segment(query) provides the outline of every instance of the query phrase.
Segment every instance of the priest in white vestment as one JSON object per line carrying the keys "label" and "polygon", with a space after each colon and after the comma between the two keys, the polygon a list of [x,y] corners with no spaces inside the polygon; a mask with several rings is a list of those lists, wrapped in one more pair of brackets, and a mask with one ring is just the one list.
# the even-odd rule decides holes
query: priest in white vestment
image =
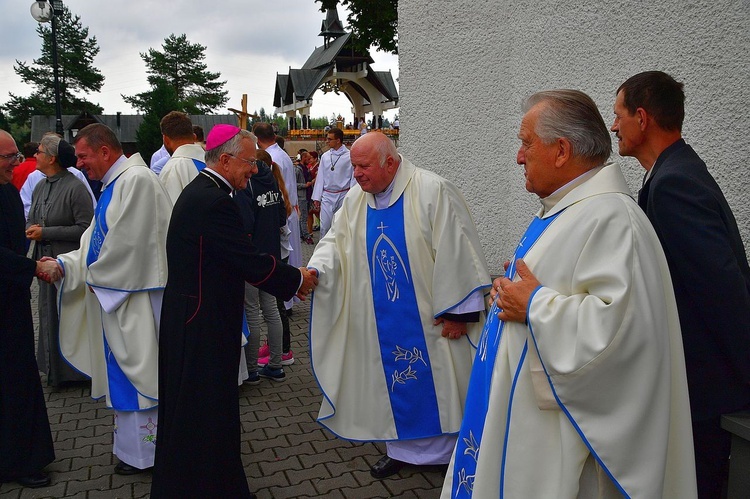
{"label": "priest in white vestment", "polygon": [[160,123],[164,146],[171,157],[167,160],[159,174],[159,180],[167,191],[173,204],[175,203],[185,187],[192,181],[205,166],[205,151],[200,144],[195,143],[196,138],[190,118],[184,113],[177,111],[172,111],[163,117]]}
{"label": "priest in white vestment", "polygon": [[157,337],[162,295],[167,280],[166,236],[172,205],[168,194],[137,153],[127,159],[114,133],[103,124],[92,124],[82,129],[76,137],[75,145],[78,164],[86,170],[90,178],[102,181],[103,187],[92,224],[83,235],[79,250],[60,255],[56,263],[64,277],[59,283],[60,346],[63,356],[71,365],[92,378],[91,394],[93,398],[105,397],[106,404],[115,411],[114,452],[121,461],[115,468],[116,473],[125,475],[134,474],[153,465],[157,421],[158,353]]}
{"label": "priest in white vestment", "polygon": [[492,294],[495,301],[480,339],[467,396],[467,410],[442,493],[442,498],[572,498],[581,497],[684,498],[697,497],[685,366],[677,310],[666,259],[651,224],[629,194],[627,185],[617,164],[605,164],[611,152],[611,139],[595,103],[585,94],[571,89],[536,93],[527,101],[519,135],[521,145],[516,161],[525,168],[526,189],[540,196],[542,207],[521,240],[504,276],[495,280]]}
{"label": "priest in white vestment", "polygon": [[378,479],[397,473],[404,464],[448,464],[463,414],[463,404],[474,351],[485,308],[483,293],[489,286],[490,279],[476,229],[463,196],[451,182],[415,166],[398,154],[392,140],[380,133],[370,133],[356,140],[350,152],[357,184],[349,191],[327,235],[320,241],[308,265],[318,270],[319,282],[312,306],[310,344],[313,370],[324,396],[318,420],[337,436],[356,441],[386,441],[387,455],[371,467],[371,474]]}
{"label": "priest in white vestment", "polygon": [[321,157],[318,172],[313,190],[312,197],[316,209],[320,210],[320,237],[323,238],[330,228],[334,215],[340,208],[346,195],[352,186],[356,185],[353,175],[349,149],[343,144],[344,135],[342,129],[334,128],[327,133],[327,141],[329,148]]}

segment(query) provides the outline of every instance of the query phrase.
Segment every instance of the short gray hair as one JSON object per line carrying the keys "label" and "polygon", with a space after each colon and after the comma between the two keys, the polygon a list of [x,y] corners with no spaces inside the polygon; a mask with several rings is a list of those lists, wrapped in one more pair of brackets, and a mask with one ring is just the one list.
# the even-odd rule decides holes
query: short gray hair
{"label": "short gray hair", "polygon": [[384,168],[388,157],[392,157],[397,160],[399,159],[398,151],[393,141],[389,139],[390,140],[384,141],[378,141],[375,145],[375,149],[377,152],[379,159],[380,167]]}
{"label": "short gray hair", "polygon": [[47,155],[58,157],[59,155],[58,147],[61,140],[60,136],[53,134],[45,134],[40,141],[40,147]]}
{"label": "short gray hair", "polygon": [[527,112],[538,104],[543,104],[538,115],[535,132],[546,145],[560,138],[566,138],[571,144],[574,156],[584,158],[594,166],[598,166],[604,163],[610,156],[612,147],[610,134],[594,101],[586,94],[577,90],[564,89],[538,92],[530,96],[524,103],[523,110]]}
{"label": "short gray hair", "polygon": [[247,130],[240,130],[237,134],[226,142],[216,147],[205,152],[205,161],[207,166],[212,166],[218,163],[219,157],[225,153],[233,156],[237,156],[240,153],[242,140],[249,138],[257,145],[257,139],[254,134]]}

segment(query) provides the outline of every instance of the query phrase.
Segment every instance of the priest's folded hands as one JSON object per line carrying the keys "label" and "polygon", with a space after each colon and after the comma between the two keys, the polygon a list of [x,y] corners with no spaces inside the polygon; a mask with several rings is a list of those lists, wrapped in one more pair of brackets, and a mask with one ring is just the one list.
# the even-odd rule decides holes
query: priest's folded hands
{"label": "priest's folded hands", "polygon": [[526,314],[529,301],[534,290],[541,285],[522,259],[516,261],[517,274],[520,280],[512,281],[505,277],[501,277],[494,280],[491,295],[501,310],[497,318],[507,322],[526,322]]}

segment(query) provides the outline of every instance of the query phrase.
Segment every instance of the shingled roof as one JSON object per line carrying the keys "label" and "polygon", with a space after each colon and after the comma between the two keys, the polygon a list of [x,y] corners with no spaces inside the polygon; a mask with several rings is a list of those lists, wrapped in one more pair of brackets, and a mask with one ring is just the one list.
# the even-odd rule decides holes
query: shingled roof
{"label": "shingled roof", "polygon": [[[88,124],[96,122],[105,124],[114,131],[122,143],[135,143],[137,130],[144,119],[144,115],[125,115],[121,114],[111,115],[93,115],[85,112],[78,115],[63,115],[62,120],[65,140],[72,140],[77,130]],[[204,130],[205,136],[217,124],[237,124],[237,117],[231,113],[227,115],[190,115],[192,124],[201,126]],[[55,116],[36,115],[32,117],[31,132],[31,140],[37,142],[48,132],[55,131]]]}
{"label": "shingled roof", "polygon": [[[398,93],[391,72],[375,71],[370,66],[374,61],[369,53],[355,50],[352,40],[352,34],[345,31],[339,19],[336,9],[328,9],[326,18],[322,23],[320,36],[324,37],[324,45],[316,47],[300,69],[289,68],[288,74],[277,74],[273,103],[278,111],[297,102],[308,101],[332,73],[358,72],[366,68],[366,79],[382,94],[381,102],[398,103]],[[347,80],[347,85],[361,95],[369,102],[370,98],[361,86],[353,80]]]}

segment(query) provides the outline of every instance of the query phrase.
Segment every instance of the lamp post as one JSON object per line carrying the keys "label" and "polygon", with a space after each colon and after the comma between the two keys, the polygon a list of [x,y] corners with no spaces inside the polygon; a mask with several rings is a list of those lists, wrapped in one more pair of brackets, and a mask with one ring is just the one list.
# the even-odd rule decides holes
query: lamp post
{"label": "lamp post", "polygon": [[33,18],[38,22],[42,23],[51,22],[52,61],[53,67],[54,89],[56,124],[56,133],[62,136],[64,132],[62,121],[58,65],[58,55],[56,33],[56,17],[62,15],[63,11],[63,4],[62,0],[51,0],[51,4],[45,0],[40,0],[32,3],[30,10]]}

